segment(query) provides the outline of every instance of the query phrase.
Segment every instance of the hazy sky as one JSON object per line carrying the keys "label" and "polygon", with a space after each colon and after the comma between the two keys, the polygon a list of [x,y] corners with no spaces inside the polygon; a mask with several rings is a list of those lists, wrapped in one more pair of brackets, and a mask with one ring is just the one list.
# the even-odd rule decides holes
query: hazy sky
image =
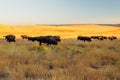
{"label": "hazy sky", "polygon": [[73,24],[96,23],[120,23],[120,0],[0,0],[0,24]]}

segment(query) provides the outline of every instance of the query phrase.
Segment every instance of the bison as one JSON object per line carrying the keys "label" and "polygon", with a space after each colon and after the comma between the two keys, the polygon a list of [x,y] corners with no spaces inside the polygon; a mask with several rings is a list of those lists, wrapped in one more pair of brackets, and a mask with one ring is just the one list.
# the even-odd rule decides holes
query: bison
{"label": "bison", "polygon": [[27,35],[21,35],[22,39],[28,39],[29,36]]}
{"label": "bison", "polygon": [[61,41],[60,36],[55,36],[47,35],[49,36],[45,36],[33,37],[28,37],[27,39],[30,41],[35,42],[33,41],[38,41],[39,43],[40,46],[43,42],[44,43],[48,45],[52,45],[50,44],[55,45],[57,45],[59,41],[60,42]]}
{"label": "bison", "polygon": [[113,40],[118,38],[115,36],[109,36],[108,39]]}
{"label": "bison", "polygon": [[8,40],[6,41],[10,43],[11,42],[16,42],[15,38],[17,38],[13,35],[7,35],[2,37],[5,37],[5,40]]}
{"label": "bison", "polygon": [[28,41],[33,41],[31,42],[37,41],[39,37],[28,37],[28,39],[27,37]]}
{"label": "bison", "polygon": [[61,41],[60,36],[54,36],[48,35],[50,36],[45,36],[49,38],[53,38],[58,42],[60,42]]}
{"label": "bison", "polygon": [[104,38],[102,39],[107,39],[107,37],[105,36],[101,36]]}
{"label": "bison", "polygon": [[60,36],[53,36],[55,40],[57,40],[59,43],[61,41]]}
{"label": "bison", "polygon": [[102,40],[106,37],[100,36],[91,36],[91,39],[95,39]]}
{"label": "bison", "polygon": [[85,42],[86,41],[91,42],[92,41],[90,37],[84,36],[78,36],[77,39]]}
{"label": "bison", "polygon": [[52,45],[50,44],[57,45],[58,43],[58,41],[52,36],[41,36],[37,38],[37,40],[39,43],[40,46],[42,43],[46,43],[48,45]]}

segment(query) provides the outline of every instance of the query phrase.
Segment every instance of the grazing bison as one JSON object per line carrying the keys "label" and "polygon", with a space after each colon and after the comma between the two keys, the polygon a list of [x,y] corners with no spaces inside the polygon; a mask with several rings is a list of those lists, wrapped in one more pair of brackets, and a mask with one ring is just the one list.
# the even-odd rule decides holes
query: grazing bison
{"label": "grazing bison", "polygon": [[108,39],[113,40],[118,38],[115,36],[109,36]]}
{"label": "grazing bison", "polygon": [[98,36],[98,40],[104,40],[104,37],[102,36]]}
{"label": "grazing bison", "polygon": [[105,38],[102,36],[91,36],[91,39],[95,39],[102,40]]}
{"label": "grazing bison", "polygon": [[28,39],[29,36],[27,35],[21,35],[22,39]]}
{"label": "grazing bison", "polygon": [[53,36],[55,40],[57,40],[59,43],[61,41],[60,36]]}
{"label": "grazing bison", "polygon": [[107,39],[107,37],[105,36],[101,36],[104,38],[102,39]]}
{"label": "grazing bison", "polygon": [[58,42],[60,42],[61,41],[60,36],[52,36],[48,35],[50,36],[45,36],[49,38],[53,38]]}
{"label": "grazing bison", "polygon": [[60,36],[54,36],[48,35],[50,36],[45,36],[33,37],[28,37],[27,39],[30,41],[35,42],[33,41],[38,41],[39,43],[40,46],[43,42],[44,43],[48,45],[52,45],[50,44],[55,45],[57,45],[59,41],[60,42],[61,41]]}
{"label": "grazing bison", "polygon": [[28,37],[28,39],[27,37],[28,41],[33,41],[31,42],[37,41],[39,37]]}
{"label": "grazing bison", "polygon": [[117,37],[116,36],[112,36],[113,39],[117,39]]}
{"label": "grazing bison", "polygon": [[85,42],[86,41],[91,42],[92,41],[90,37],[84,36],[78,36],[77,39]]}
{"label": "grazing bison", "polygon": [[37,40],[39,43],[40,46],[42,43],[46,43],[48,45],[52,45],[50,44],[57,45],[58,43],[58,41],[52,36],[41,36],[37,38]]}
{"label": "grazing bison", "polygon": [[106,39],[113,40],[118,38],[114,36],[105,37],[107,36],[91,36],[92,39],[95,39],[102,40]]}
{"label": "grazing bison", "polygon": [[60,40],[56,40],[58,39],[53,36],[51,37],[49,37],[48,40],[47,45],[52,45],[50,44],[57,45]]}
{"label": "grazing bison", "polygon": [[9,41],[9,43],[12,42],[16,42],[15,38],[17,38],[13,35],[7,35],[3,37],[5,37],[5,41],[6,39],[8,43]]}

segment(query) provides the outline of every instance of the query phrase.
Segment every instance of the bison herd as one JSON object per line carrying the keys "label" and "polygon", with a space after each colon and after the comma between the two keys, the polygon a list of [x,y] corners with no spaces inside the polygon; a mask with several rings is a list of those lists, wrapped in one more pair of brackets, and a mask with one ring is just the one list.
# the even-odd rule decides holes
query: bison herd
{"label": "bison herd", "polygon": [[26,35],[22,35],[20,36],[24,39],[28,39],[30,41],[35,42],[33,41],[38,41],[40,46],[42,43],[48,44],[46,45],[52,45],[50,44],[55,45],[57,45],[59,41],[60,42],[61,41],[60,36],[42,36],[34,37],[30,37]]}
{"label": "bison herd", "polygon": [[118,38],[115,36],[107,36],[109,37],[105,36],[89,36],[91,37],[85,36],[78,36],[77,39],[85,42],[86,41],[91,42],[93,38],[94,39],[101,40],[107,40],[105,39],[113,40]]}
{"label": "bison herd", "polygon": [[[42,43],[49,45],[57,45],[61,40],[60,36],[52,36],[50,35],[46,36],[42,36],[30,37],[27,35],[21,35],[22,39],[27,39],[28,41],[32,41],[32,42],[36,41],[39,42],[39,45],[42,45]],[[90,42],[94,39],[101,40],[107,40],[105,39],[113,40],[118,38],[115,36],[107,36],[109,37],[105,36],[89,36],[91,37],[85,36],[79,36],[78,35],[77,40],[85,41],[83,42],[87,41]],[[15,38],[16,39],[17,38],[13,35],[7,35],[2,37],[5,37],[5,40],[8,40],[6,41],[10,43],[11,42],[16,42]]]}
{"label": "bison herd", "polygon": [[[28,41],[32,41],[32,42],[36,41],[40,43],[38,44],[41,45],[43,43],[49,45],[57,45],[59,41],[60,42],[61,41],[60,36],[50,36],[52,35],[46,36],[40,36],[34,37],[30,37],[26,35],[21,35],[22,39],[27,39]],[[17,38],[13,35],[7,35],[2,37],[5,37],[5,40],[8,40],[6,41],[10,43],[11,42],[16,42],[15,38]]]}

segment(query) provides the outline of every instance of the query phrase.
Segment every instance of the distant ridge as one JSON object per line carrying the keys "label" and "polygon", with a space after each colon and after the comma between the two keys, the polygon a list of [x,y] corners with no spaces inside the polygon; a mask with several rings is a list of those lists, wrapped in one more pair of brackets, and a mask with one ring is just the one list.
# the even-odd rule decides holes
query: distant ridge
{"label": "distant ridge", "polygon": [[34,25],[43,26],[67,26],[80,25],[95,25],[108,26],[113,26],[120,27],[120,24],[36,24]]}
{"label": "distant ridge", "polygon": [[37,24],[35,25],[44,26],[65,26],[78,25],[82,25],[80,24]]}
{"label": "distant ridge", "polygon": [[96,24],[36,24],[34,25],[41,26],[70,26],[83,25],[98,25]]}
{"label": "distant ridge", "polygon": [[120,24],[98,24],[96,25],[107,26],[113,26],[120,27]]}
{"label": "distant ridge", "polygon": [[[38,26],[57,26],[55,27],[60,26],[73,26],[86,25],[94,25],[107,26],[113,26],[120,27],[120,24],[34,24],[35,27],[35,25]],[[2,26],[7,27],[11,27],[16,26],[14,25],[12,25],[0,24],[1,28]],[[24,25],[25,26],[34,26],[32,25]],[[22,25],[16,25],[17,26],[24,26]]]}

